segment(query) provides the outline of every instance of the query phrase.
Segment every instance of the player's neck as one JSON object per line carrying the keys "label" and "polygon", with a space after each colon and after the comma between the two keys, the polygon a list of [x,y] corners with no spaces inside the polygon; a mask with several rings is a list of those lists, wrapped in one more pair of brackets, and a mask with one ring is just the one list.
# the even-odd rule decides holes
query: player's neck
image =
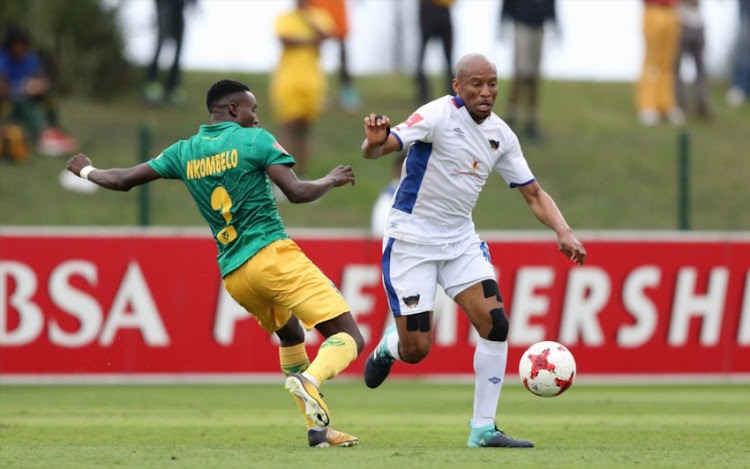
{"label": "player's neck", "polygon": [[488,117],[480,117],[476,115],[467,109],[471,118],[478,124],[482,124],[487,118]]}

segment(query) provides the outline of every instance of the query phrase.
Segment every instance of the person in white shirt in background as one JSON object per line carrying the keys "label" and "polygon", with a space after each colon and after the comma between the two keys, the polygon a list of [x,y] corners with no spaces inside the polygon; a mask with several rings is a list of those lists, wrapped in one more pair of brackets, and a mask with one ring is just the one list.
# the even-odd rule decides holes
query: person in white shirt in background
{"label": "person in white shirt in background", "polygon": [[372,237],[378,238],[383,236],[389,212],[392,206],[395,193],[401,180],[402,169],[406,156],[406,152],[402,150],[393,161],[391,179],[387,185],[382,189],[375,202],[372,209],[371,216],[370,233]]}

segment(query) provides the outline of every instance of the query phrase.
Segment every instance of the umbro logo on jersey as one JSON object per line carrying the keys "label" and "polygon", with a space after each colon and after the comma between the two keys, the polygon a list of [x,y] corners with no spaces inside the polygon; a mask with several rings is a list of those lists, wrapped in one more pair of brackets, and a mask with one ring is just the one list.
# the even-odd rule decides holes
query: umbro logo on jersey
{"label": "umbro logo on jersey", "polygon": [[462,129],[457,127],[453,129],[455,133],[455,135],[462,137],[465,137],[464,133]]}
{"label": "umbro logo on jersey", "polygon": [[491,148],[493,151],[498,149],[499,147],[499,142],[495,140],[491,139],[489,139],[489,141]]}

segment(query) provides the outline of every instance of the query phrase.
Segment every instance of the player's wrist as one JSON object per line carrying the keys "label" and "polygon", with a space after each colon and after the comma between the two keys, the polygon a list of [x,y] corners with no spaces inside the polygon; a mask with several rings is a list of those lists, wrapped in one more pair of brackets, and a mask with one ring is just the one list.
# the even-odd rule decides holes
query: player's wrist
{"label": "player's wrist", "polygon": [[554,230],[558,237],[560,237],[572,234],[573,232],[571,228],[567,226],[565,226]]}
{"label": "player's wrist", "polygon": [[390,135],[390,126],[389,124],[386,128],[386,135],[384,139],[377,145],[379,146],[383,146],[387,142]]}
{"label": "player's wrist", "polygon": [[83,179],[88,180],[89,178],[89,174],[97,168],[93,167],[94,166],[90,164],[81,169],[80,173],[80,177]]}
{"label": "player's wrist", "polygon": [[366,150],[370,150],[379,149],[382,145],[381,141],[367,139],[369,140],[366,140],[366,144],[365,148]]}

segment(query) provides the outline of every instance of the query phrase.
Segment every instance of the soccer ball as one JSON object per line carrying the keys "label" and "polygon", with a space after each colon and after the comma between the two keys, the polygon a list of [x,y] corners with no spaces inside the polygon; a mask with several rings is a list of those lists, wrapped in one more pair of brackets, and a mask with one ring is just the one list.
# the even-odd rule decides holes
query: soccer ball
{"label": "soccer ball", "polygon": [[576,373],[576,365],[573,355],[565,346],[553,341],[543,341],[531,345],[524,353],[519,364],[519,375],[525,387],[533,394],[543,397],[551,397],[559,395],[571,387]]}

